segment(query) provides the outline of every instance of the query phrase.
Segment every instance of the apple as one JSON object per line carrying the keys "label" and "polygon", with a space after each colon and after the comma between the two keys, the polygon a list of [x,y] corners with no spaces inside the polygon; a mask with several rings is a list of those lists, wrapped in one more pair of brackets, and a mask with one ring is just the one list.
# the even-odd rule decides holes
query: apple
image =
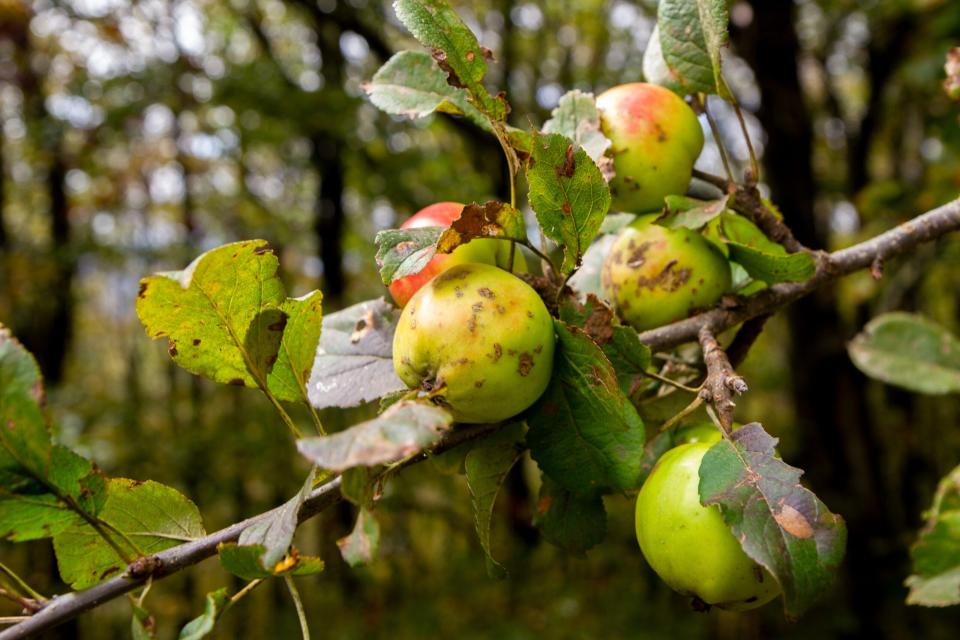
{"label": "apple", "polygon": [[776,597],[781,591],[780,585],[767,571],[748,557],[724,520],[718,506],[702,506],[699,497],[699,470],[702,459],[712,445],[709,441],[679,445],[662,455],[639,492],[636,504],[636,534],[642,553],[653,570],[674,590],[696,598],[706,604],[726,609],[742,611],[759,607]]}
{"label": "apple", "polygon": [[501,421],[518,414],[533,404],[545,390],[551,377],[555,338],[553,320],[542,300],[530,286],[509,272],[488,264],[468,263],[452,266],[423,286],[411,299],[401,313],[393,343],[393,360],[396,371],[403,382],[450,410],[456,421],[466,423],[488,423]]}
{"label": "apple", "polygon": [[[506,269],[509,263],[510,243],[502,240],[484,239],[475,239],[459,247],[449,254],[436,254],[420,272],[395,280],[389,287],[392,297],[400,307],[404,307],[415,293],[435,276],[454,265],[471,262],[495,265]],[[446,228],[461,215],[464,204],[453,202],[440,202],[425,207],[406,220],[400,227],[404,229],[436,226]],[[514,253],[513,271],[526,272],[526,262],[518,246]]]}
{"label": "apple", "polygon": [[650,214],[639,218],[621,231],[605,259],[601,273],[601,287],[604,295],[624,321],[639,331],[645,330],[688,317],[694,310],[714,305],[731,286],[731,273],[729,264],[717,248],[697,232],[685,228],[669,229],[653,223],[657,214]]}
{"label": "apple", "polygon": [[677,94],[661,86],[644,83],[630,83],[610,88],[597,97],[596,104],[600,114],[601,131],[612,141],[611,151],[616,175],[610,182],[614,210],[639,213],[662,209],[666,195],[685,193],[689,185],[693,166],[703,147],[704,136],[696,114]]}

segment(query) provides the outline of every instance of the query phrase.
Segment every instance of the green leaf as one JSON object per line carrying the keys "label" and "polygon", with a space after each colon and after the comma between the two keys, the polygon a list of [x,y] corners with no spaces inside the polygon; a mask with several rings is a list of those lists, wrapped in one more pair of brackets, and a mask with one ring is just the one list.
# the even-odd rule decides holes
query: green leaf
{"label": "green leaf", "polygon": [[286,319],[276,360],[267,376],[268,387],[275,397],[281,400],[296,402],[308,402],[307,388],[320,339],[322,322],[322,293],[316,290],[298,298],[287,298],[280,307]]}
{"label": "green leaf", "polygon": [[53,444],[41,405],[44,393],[40,371],[32,357],[4,326],[0,325],[0,450],[0,537],[15,541],[22,541],[53,536],[82,521],[81,513],[93,518],[102,507],[105,497],[105,481],[91,462],[62,446]]}
{"label": "green leaf", "polygon": [[594,342],[599,345],[613,366],[623,394],[629,395],[637,377],[643,373],[650,364],[652,355],[650,349],[640,341],[637,333],[632,329],[620,326],[611,308],[601,301],[596,295],[588,294],[583,305],[573,300],[563,304],[559,307],[560,319],[570,325],[583,329]]}
{"label": "green leaf", "polygon": [[727,242],[730,254],[730,259],[741,265],[751,277],[769,284],[784,282],[801,282],[810,278],[816,272],[816,264],[811,254],[804,252],[800,252],[791,254],[767,253],[751,247],[733,242]]}
{"label": "green leaf", "polygon": [[373,513],[364,508],[360,508],[354,530],[347,536],[337,541],[342,557],[349,566],[354,567],[363,566],[371,563],[375,558],[378,550],[380,537],[380,526]]}
{"label": "green leaf", "polygon": [[532,523],[538,527],[546,540],[566,551],[576,553],[582,553],[603,541],[607,532],[607,519],[602,497],[598,494],[586,495],[570,492],[544,475],[536,514]]}
{"label": "green leaf", "polygon": [[448,412],[436,406],[412,401],[402,401],[392,406],[380,416],[331,435],[298,439],[297,447],[301,454],[320,467],[333,472],[340,472],[355,466],[372,466],[396,461],[425,449],[438,442],[451,426],[452,418]]}
{"label": "green leaf", "polygon": [[725,0],[661,0],[658,6],[657,22],[663,59],[673,78],[683,89],[685,93],[700,93],[717,94],[729,100],[732,96],[723,79],[721,69],[721,49],[728,40],[727,27],[729,19]]}
{"label": "green leaf", "polygon": [[581,147],[597,165],[608,180],[613,174],[613,160],[604,155],[612,143],[601,131],[600,116],[593,94],[574,90],[561,97],[556,108],[551,112],[551,118],[543,125],[543,132],[549,134],[554,133],[563,135]]}
{"label": "green leaf", "polygon": [[[117,545],[135,557],[140,553],[147,556],[205,535],[200,514],[192,502],[174,489],[153,481],[141,482],[123,478],[111,478],[107,483],[106,500],[99,515],[101,525],[99,533],[88,523],[71,527],[54,537],[54,548],[61,577],[76,590],[87,588],[122,572],[127,565],[101,535],[107,535]],[[136,546],[136,551],[131,549],[127,539]],[[118,530],[126,539],[118,536]]]}
{"label": "green leaf", "polygon": [[298,576],[311,575],[322,572],[325,563],[320,558],[311,556],[301,556],[295,553],[286,556],[269,571],[262,566],[261,559],[266,551],[262,545],[238,545],[233,542],[219,545],[218,550],[221,564],[227,571],[244,579],[249,580],[279,576]]}
{"label": "green leaf", "polygon": [[275,566],[286,554],[291,543],[298,524],[298,515],[300,508],[312,489],[316,475],[316,469],[312,468],[301,488],[297,495],[283,505],[276,515],[270,518],[256,523],[248,527],[241,533],[238,541],[239,545],[259,545],[265,550],[260,559],[261,566],[267,569]]}
{"label": "green leaf", "polygon": [[529,201],[546,236],[559,244],[563,248],[564,258],[561,270],[566,274],[572,273],[580,264],[583,255],[597,234],[610,205],[610,192],[606,182],[597,166],[582,149],[576,149],[572,141],[559,134],[535,135],[527,170],[527,177],[529,185]]}
{"label": "green leaf", "polygon": [[350,407],[379,398],[392,392],[408,389],[395,372],[392,357],[393,336],[399,316],[397,309],[380,298],[360,303],[326,316],[323,321],[320,340],[308,385],[309,401],[315,408]]}
{"label": "green leaf", "polygon": [[391,229],[378,232],[375,239],[378,249],[376,257],[383,283],[387,285],[400,278],[418,273],[424,269],[436,253],[436,245],[444,229],[440,227],[421,227],[408,229]]}
{"label": "green leaf", "polygon": [[800,483],[801,470],[792,467],[775,457],[776,440],[768,435],[759,423],[750,423],[733,432],[730,440],[722,440],[709,449],[701,462],[699,492],[704,506],[719,505],[722,516],[748,556],[768,570],[782,587],[785,612],[791,618],[797,617],[823,594],[832,581],[844,554],[846,531],[842,518],[830,512],[820,500]]}
{"label": "green leaf", "polygon": [[677,74],[669,68],[663,56],[659,25],[654,27],[644,53],[642,62],[643,76],[646,82],[659,85],[669,89],[674,92],[681,95],[685,93],[684,88],[678,80]]}
{"label": "green leaf", "polygon": [[447,81],[451,86],[466,89],[473,104],[493,121],[504,121],[509,109],[501,96],[492,97],[483,84],[487,69],[487,60],[492,56],[488,50],[480,46],[475,36],[445,0],[395,0],[394,5],[397,16],[419,42],[432,50],[433,57],[447,76]]}
{"label": "green leaf", "polygon": [[224,610],[230,599],[227,593],[227,588],[225,587],[206,594],[205,605],[203,613],[186,624],[180,631],[179,640],[200,640],[208,635],[213,631],[215,623]]}
{"label": "green leaf", "polygon": [[848,352],[855,365],[865,374],[887,383],[925,394],[960,393],[960,340],[937,324],[918,315],[900,312],[894,312],[875,317],[848,345]]}
{"label": "green leaf", "polygon": [[267,378],[277,358],[287,318],[282,308],[286,298],[283,285],[277,276],[278,258],[263,239],[225,245],[202,254],[183,271],[162,273],[142,279],[136,305],[138,315],[148,335],[154,338],[169,337],[169,354],[182,368],[221,383],[242,385],[267,390]]}
{"label": "green leaf", "polygon": [[471,496],[476,530],[485,555],[488,574],[493,578],[505,578],[507,573],[503,566],[495,560],[491,552],[490,537],[491,517],[497,495],[510,470],[522,456],[524,451],[524,426],[522,422],[514,422],[503,426],[491,436],[477,443],[466,456],[465,461],[466,476]]}
{"label": "green leaf", "polygon": [[925,515],[926,522],[917,542],[910,548],[913,565],[913,574],[904,582],[910,590],[907,600],[907,604],[935,607],[947,606],[960,604],[960,465],[939,482],[931,508]]}
{"label": "green leaf", "polygon": [[547,390],[530,411],[527,441],[533,457],[545,473],[568,490],[581,493],[626,490],[637,487],[644,444],[644,425],[635,409],[622,392],[612,365],[599,347],[581,330],[556,320],[558,339],[553,376]]}
{"label": "green leaf", "polygon": [[522,213],[508,204],[496,201],[489,201],[482,205],[474,203],[465,206],[459,218],[452,222],[451,226],[444,231],[437,244],[437,253],[450,253],[460,246],[478,238],[502,238],[526,241],[526,228]]}
{"label": "green leaf", "polygon": [[445,74],[429,54],[417,51],[401,51],[390,58],[363,87],[373,104],[386,113],[414,118],[421,118],[436,112],[465,116],[485,130],[492,130],[489,120],[475,107],[470,103],[470,97],[467,92],[448,83]]}
{"label": "green leaf", "polygon": [[666,207],[662,215],[657,218],[656,223],[668,228],[674,229],[683,227],[698,230],[714,219],[721,215],[727,208],[730,195],[725,195],[719,199],[708,201],[700,201],[682,196],[669,195],[665,197]]}

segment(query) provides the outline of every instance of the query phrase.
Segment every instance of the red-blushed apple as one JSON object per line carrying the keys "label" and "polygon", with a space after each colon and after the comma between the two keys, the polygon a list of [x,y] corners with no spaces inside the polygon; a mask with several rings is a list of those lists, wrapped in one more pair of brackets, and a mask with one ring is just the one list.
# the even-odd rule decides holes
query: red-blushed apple
{"label": "red-blushed apple", "polygon": [[[420,272],[395,280],[389,287],[392,297],[400,307],[404,307],[415,293],[435,276],[454,265],[470,262],[495,265],[506,269],[509,263],[510,243],[502,240],[484,239],[475,239],[459,247],[449,254],[436,254]],[[456,202],[438,202],[422,209],[405,221],[400,228],[406,229],[436,226],[446,228],[459,217],[464,205]],[[518,272],[526,271],[525,259],[517,246],[514,255],[513,271]]]}
{"label": "red-blushed apple", "polygon": [[555,340],[553,320],[539,295],[521,279],[492,265],[469,263],[451,267],[434,278],[416,293],[402,312],[394,337],[393,360],[398,375],[411,389],[417,389],[451,411],[456,421],[466,423],[493,423],[512,417],[531,406],[545,390],[551,377]]}
{"label": "red-blushed apple", "polygon": [[696,115],[683,99],[668,89],[648,83],[631,83],[613,87],[598,96],[596,103],[600,114],[601,130],[613,142],[610,151],[614,160],[615,177],[609,182],[613,199],[612,210],[640,213],[656,210],[664,207],[664,197],[671,194],[684,194],[689,186],[693,166],[703,147],[704,136]]}

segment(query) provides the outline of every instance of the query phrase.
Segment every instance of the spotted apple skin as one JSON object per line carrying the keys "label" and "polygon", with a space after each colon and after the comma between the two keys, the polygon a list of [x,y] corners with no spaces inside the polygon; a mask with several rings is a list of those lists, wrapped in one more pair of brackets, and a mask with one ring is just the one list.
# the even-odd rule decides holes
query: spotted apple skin
{"label": "spotted apple skin", "polygon": [[679,446],[668,451],[660,458],[639,492],[636,504],[636,534],[642,553],[653,570],[672,588],[680,593],[698,598],[702,603],[726,609],[742,611],[759,607],[776,597],[781,591],[780,586],[768,572],[748,557],[724,520],[717,506],[702,506],[699,496],[699,470],[703,457],[713,444],[709,442],[697,442]]}
{"label": "spotted apple skin", "polygon": [[714,305],[731,286],[731,274],[729,264],[721,253],[698,232],[685,228],[669,229],[653,223],[657,215],[646,215],[623,229],[607,255],[601,271],[601,286],[604,295],[624,321],[639,331],[656,327],[688,317],[698,310]]}
{"label": "spotted apple skin", "polygon": [[612,209],[625,212],[642,213],[660,209],[664,206],[664,197],[671,194],[685,194],[691,180],[692,168],[703,147],[704,136],[696,114],[678,95],[663,87],[645,83],[631,83],[613,87],[598,96],[597,101],[602,131],[612,142],[611,150],[616,175],[611,181]]}
{"label": "spotted apple skin", "polygon": [[456,421],[464,423],[488,423],[501,421],[518,414],[533,404],[545,390],[551,377],[555,338],[553,320],[541,299],[531,287],[514,275],[491,265],[470,263],[453,266],[434,278],[416,293],[402,312],[394,338],[393,359],[397,374],[411,388],[419,390],[450,410]]}
{"label": "spotted apple skin", "polygon": [[[388,286],[391,294],[398,306],[404,307],[419,289],[437,275],[454,265],[472,262],[491,264],[507,269],[510,262],[510,243],[502,240],[486,239],[475,239],[459,247],[449,254],[436,254],[420,272],[396,280]],[[437,226],[446,228],[461,215],[464,204],[444,201],[432,204],[422,209],[405,221],[400,228],[404,229]],[[526,261],[518,247],[514,252],[513,272],[525,272],[527,268]]]}

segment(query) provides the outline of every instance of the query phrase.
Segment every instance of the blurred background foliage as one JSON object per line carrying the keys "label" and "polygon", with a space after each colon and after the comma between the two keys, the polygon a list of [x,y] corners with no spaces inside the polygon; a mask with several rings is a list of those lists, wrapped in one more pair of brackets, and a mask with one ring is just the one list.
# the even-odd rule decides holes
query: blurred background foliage
{"label": "blurred background foliage", "polygon": [[[463,121],[441,116],[413,123],[384,116],[363,99],[362,85],[393,52],[416,45],[400,27],[388,3],[376,0],[0,0],[0,318],[37,355],[49,384],[49,403],[62,440],[94,458],[109,474],[170,483],[198,503],[209,531],[280,503],[297,490],[308,468],[267,402],[254,393],[195,379],[171,363],[162,344],[147,340],[133,312],[138,278],[155,271],[181,268],[203,250],[242,238],[265,238],[278,248],[285,280],[296,296],[320,286],[328,312],[384,293],[373,259],[373,236],[437,200],[481,201],[506,195],[505,166],[495,141]],[[528,522],[536,501],[536,470],[518,467],[502,492],[494,522],[494,550],[512,573],[505,582],[489,581],[474,533],[465,481],[422,465],[392,484],[377,510],[384,528],[380,557],[369,569],[349,570],[333,542],[351,529],[354,512],[346,506],[304,525],[296,544],[327,559],[328,571],[300,582],[311,625],[323,638],[956,638],[960,611],[906,608],[902,581],[909,572],[908,551],[937,480],[960,461],[960,398],[918,397],[866,379],[849,364],[843,345],[871,316],[891,309],[916,310],[960,333],[960,239],[954,236],[886,265],[882,281],[858,273],[774,317],[742,369],[752,388],[738,408],[738,420],[759,420],[782,441],[783,458],[807,470],[806,481],[851,528],[848,558],[835,588],[798,623],[785,622],[776,604],[746,615],[694,613],[647,570],[634,541],[631,500],[611,496],[609,538],[585,557],[568,557],[541,541]],[[960,4],[952,0],[760,0],[734,2],[726,74],[744,107],[764,164],[763,185],[806,245],[834,248],[853,243],[956,196],[960,183],[960,108],[941,91],[945,51],[960,43]],[[656,3],[619,0],[480,0],[453,2],[496,59],[488,82],[508,92],[515,125],[540,125],[567,89],[594,91],[642,78],[641,57],[653,27]],[[241,586],[213,561],[155,585],[147,601],[165,639],[201,610],[204,593],[224,585]],[[220,621],[216,637],[296,637],[298,623],[280,584],[261,587]],[[62,590],[48,542],[0,546],[3,559],[47,595]],[[48,637],[115,638],[129,633],[129,603],[120,599],[53,632]],[[748,153],[729,109],[711,102],[736,165],[745,168]],[[340,428],[370,415],[370,407],[324,415],[328,428]],[[716,146],[709,142],[698,166],[721,172]]]}

